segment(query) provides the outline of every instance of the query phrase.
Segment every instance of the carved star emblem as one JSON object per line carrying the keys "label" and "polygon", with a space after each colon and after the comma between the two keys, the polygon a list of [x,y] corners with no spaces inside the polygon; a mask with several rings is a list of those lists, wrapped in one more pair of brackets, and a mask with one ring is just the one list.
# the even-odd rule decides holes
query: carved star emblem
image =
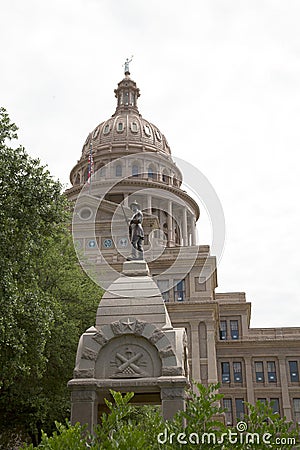
{"label": "carved star emblem", "polygon": [[135,323],[135,321],[130,321],[130,320],[128,317],[127,321],[120,322],[124,325],[124,327],[125,331],[128,327],[129,330],[133,331],[133,327]]}

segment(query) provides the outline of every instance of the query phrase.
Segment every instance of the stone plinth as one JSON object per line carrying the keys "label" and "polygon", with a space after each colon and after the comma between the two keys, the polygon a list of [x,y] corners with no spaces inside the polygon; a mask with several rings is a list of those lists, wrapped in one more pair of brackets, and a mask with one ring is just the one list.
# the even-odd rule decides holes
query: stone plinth
{"label": "stone plinth", "polygon": [[90,431],[99,419],[99,413],[104,407],[104,398],[110,398],[109,389],[125,392],[132,391],[137,394],[136,399],[143,398],[145,403],[156,401],[162,404],[164,418],[170,418],[179,409],[184,408],[184,390],[188,383],[187,346],[185,328],[174,329],[172,325],[160,292],[156,284],[150,276],[147,264],[143,261],[131,261],[125,263],[121,275],[110,287],[101,300],[97,311],[96,326],[88,329],[81,337],[79,342],[73,379],[68,384],[72,392],[72,422],[88,423]]}

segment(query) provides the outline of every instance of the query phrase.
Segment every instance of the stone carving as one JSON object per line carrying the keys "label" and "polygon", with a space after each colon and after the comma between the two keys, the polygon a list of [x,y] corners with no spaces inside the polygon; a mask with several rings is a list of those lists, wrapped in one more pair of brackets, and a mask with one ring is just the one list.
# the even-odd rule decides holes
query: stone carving
{"label": "stone carving", "polygon": [[169,366],[171,367],[164,367],[162,370],[163,377],[164,376],[178,376],[183,375],[183,372],[182,367],[178,366],[179,367],[173,366]]}
{"label": "stone carving", "polygon": [[164,337],[164,333],[161,331],[157,329],[156,329],[150,337],[149,339],[152,344],[154,344],[158,341],[163,337]]}
{"label": "stone carving", "polygon": [[159,350],[159,353],[162,358],[165,358],[171,356],[175,356],[174,352],[171,346],[168,346],[164,348]]}
{"label": "stone carving", "polygon": [[122,325],[120,321],[116,321],[116,322],[111,323],[111,328],[114,334],[117,335],[123,334],[123,329]]}
{"label": "stone carving", "polygon": [[107,338],[106,338],[101,330],[100,330],[91,338],[95,341],[102,347],[103,346],[108,342]]}
{"label": "stone carving", "polygon": [[94,369],[75,369],[74,372],[74,378],[93,378],[94,376]]}
{"label": "stone carving", "polygon": [[135,326],[135,334],[142,335],[143,332],[146,325],[146,322],[141,321],[137,320]]}
{"label": "stone carving", "polygon": [[98,353],[93,350],[89,348],[86,348],[83,350],[82,357],[84,359],[95,361],[97,358]]}
{"label": "stone carving", "polygon": [[122,354],[121,351],[116,351],[114,361],[111,361],[111,365],[117,367],[115,373],[110,377],[119,377],[124,378],[131,377],[129,378],[136,377],[142,377],[148,376],[140,366],[145,366],[148,364],[142,359],[144,355],[142,352],[136,352],[128,346]]}
{"label": "stone carving", "polygon": [[121,323],[123,326],[123,330],[124,332],[128,330],[128,331],[132,331],[132,332],[134,331],[135,321],[136,320],[130,320],[129,317],[126,321],[122,321]]}

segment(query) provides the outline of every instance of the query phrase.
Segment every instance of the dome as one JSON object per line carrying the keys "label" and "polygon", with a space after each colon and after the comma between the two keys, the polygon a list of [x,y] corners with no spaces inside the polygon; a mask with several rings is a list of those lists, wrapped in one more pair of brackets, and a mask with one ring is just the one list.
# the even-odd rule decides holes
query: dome
{"label": "dome", "polygon": [[122,81],[118,84],[118,88],[115,91],[115,96],[118,98],[116,112],[107,120],[99,124],[88,136],[83,147],[81,159],[86,159],[89,153],[89,148],[92,143],[93,154],[104,151],[118,151],[124,147],[133,151],[149,151],[158,152],[162,155],[167,156],[171,155],[170,147],[165,137],[157,127],[147,120],[142,117],[137,108],[137,99],[140,94],[135,82],[131,80],[128,72]]}

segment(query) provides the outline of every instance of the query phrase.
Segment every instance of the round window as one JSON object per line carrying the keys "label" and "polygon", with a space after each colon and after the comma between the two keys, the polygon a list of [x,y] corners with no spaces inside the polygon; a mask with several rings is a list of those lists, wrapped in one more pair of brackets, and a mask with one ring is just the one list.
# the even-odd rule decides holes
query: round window
{"label": "round window", "polygon": [[83,207],[79,212],[79,217],[83,220],[88,220],[92,217],[93,213],[93,212],[90,208],[86,207]]}

